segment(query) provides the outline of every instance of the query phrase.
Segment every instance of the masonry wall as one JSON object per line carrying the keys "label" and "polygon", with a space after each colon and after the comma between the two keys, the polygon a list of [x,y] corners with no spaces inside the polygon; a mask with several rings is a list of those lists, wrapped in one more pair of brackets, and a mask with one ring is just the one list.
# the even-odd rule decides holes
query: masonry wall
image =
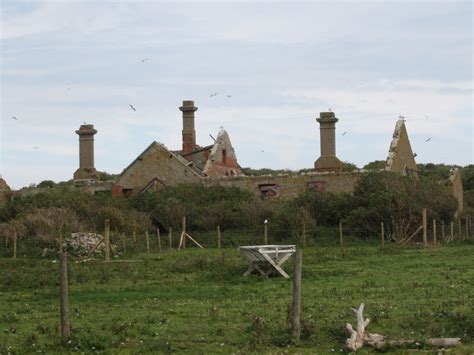
{"label": "masonry wall", "polygon": [[152,180],[157,179],[159,184],[164,185],[176,185],[182,183],[200,183],[202,179],[190,167],[186,166],[186,161],[182,158],[183,162],[177,159],[176,155],[170,153],[168,150],[157,143],[154,143],[143,153],[127,168],[123,172],[112,189],[113,195],[120,195],[122,190],[133,190],[128,192],[135,194],[141,192]]}
{"label": "masonry wall", "polygon": [[300,193],[312,189],[335,193],[349,193],[353,192],[360,178],[364,174],[363,172],[337,173],[313,173],[289,175],[263,176],[249,176],[227,177],[216,179],[206,179],[204,182],[206,186],[231,186],[236,187],[253,192],[258,196],[273,198],[294,198]]}

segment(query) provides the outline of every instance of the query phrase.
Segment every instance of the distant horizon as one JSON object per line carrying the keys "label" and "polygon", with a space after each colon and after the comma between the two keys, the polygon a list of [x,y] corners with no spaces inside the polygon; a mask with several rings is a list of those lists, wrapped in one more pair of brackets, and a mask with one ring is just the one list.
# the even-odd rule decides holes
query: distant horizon
{"label": "distant horizon", "polygon": [[299,170],[311,168],[319,155],[319,126],[315,120],[319,113],[331,109],[339,119],[336,128],[336,153],[340,160],[363,166],[373,161],[386,159],[395,123],[399,116],[405,117],[409,137],[417,162],[466,166],[474,161],[473,86],[472,74],[473,52],[473,5],[471,1],[423,2],[386,1],[382,3],[353,1],[304,3],[227,1],[202,3],[178,1],[174,3],[124,0],[119,2],[89,0],[80,2],[3,0],[1,5],[0,128],[0,174],[14,190],[43,180],[69,181],[78,167],[78,137],[74,132],[84,122],[92,123],[99,132],[95,138],[95,169],[117,175],[155,139],[172,150],[181,147],[181,113],[178,108],[184,100],[193,100],[199,109],[196,113],[196,134],[198,144],[206,145],[221,126],[228,131],[240,165],[244,167]]}

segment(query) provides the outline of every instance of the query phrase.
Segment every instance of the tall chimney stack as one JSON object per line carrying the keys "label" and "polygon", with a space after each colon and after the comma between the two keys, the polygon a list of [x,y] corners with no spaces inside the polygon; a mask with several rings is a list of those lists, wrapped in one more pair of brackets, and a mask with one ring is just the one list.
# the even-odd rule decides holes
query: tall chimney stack
{"label": "tall chimney stack", "polygon": [[79,135],[79,167],[74,174],[74,179],[91,179],[96,178],[97,171],[94,166],[94,136],[97,132],[92,124],[85,124],[80,126],[80,129],[74,132]]}
{"label": "tall chimney stack", "polygon": [[314,165],[316,171],[342,171],[342,162],[336,157],[335,134],[335,125],[338,120],[335,116],[334,112],[321,112],[320,117],[315,120],[320,123],[320,143],[321,155]]}
{"label": "tall chimney stack", "polygon": [[196,146],[196,136],[194,120],[195,116],[194,117],[194,112],[199,108],[194,106],[194,101],[187,100],[183,101],[183,106],[178,108],[183,112],[182,116],[183,120],[182,141],[182,149],[184,155],[194,150]]}

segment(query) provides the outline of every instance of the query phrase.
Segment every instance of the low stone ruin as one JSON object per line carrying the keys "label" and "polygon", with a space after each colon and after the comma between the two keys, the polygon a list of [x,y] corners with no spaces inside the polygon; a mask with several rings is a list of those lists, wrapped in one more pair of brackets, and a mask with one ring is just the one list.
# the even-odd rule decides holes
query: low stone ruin
{"label": "low stone ruin", "polygon": [[[103,256],[105,251],[104,238],[102,235],[95,233],[81,232],[76,233],[71,233],[70,237],[66,238],[65,242],[65,248],[68,252],[71,255],[83,257],[96,256]],[[117,247],[111,244],[110,247],[113,255],[116,248]]]}

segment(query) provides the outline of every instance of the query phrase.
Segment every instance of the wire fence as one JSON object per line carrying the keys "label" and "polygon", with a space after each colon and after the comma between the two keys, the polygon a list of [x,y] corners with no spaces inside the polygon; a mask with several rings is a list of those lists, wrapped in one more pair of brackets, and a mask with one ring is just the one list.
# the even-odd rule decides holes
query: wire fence
{"label": "wire fence", "polygon": [[[224,229],[217,226],[214,230],[185,230],[188,235],[204,248],[235,248],[246,245],[280,244],[287,244],[308,247],[362,244],[369,244],[380,243],[381,245],[396,242],[395,238],[384,228],[383,223],[379,227],[361,228],[349,228],[341,224],[334,226],[320,226],[309,228],[303,225],[297,231],[291,231],[275,228],[271,224],[263,225],[259,228],[235,229]],[[128,257],[142,253],[154,253],[177,249],[180,245],[181,239],[181,230],[151,230],[145,232],[125,233],[114,231],[114,227],[110,225],[110,244],[113,257]],[[59,234],[57,238],[47,238],[7,236],[1,240],[0,257],[47,257],[56,256],[59,250],[60,240]],[[470,219],[459,220],[446,223],[433,220],[426,224],[426,241],[431,244],[440,244],[454,241],[473,240],[472,223]],[[410,244],[423,242],[423,229],[421,225],[410,240]],[[200,247],[190,239],[186,237],[186,248],[192,248]],[[94,232],[103,237],[104,230]]]}

